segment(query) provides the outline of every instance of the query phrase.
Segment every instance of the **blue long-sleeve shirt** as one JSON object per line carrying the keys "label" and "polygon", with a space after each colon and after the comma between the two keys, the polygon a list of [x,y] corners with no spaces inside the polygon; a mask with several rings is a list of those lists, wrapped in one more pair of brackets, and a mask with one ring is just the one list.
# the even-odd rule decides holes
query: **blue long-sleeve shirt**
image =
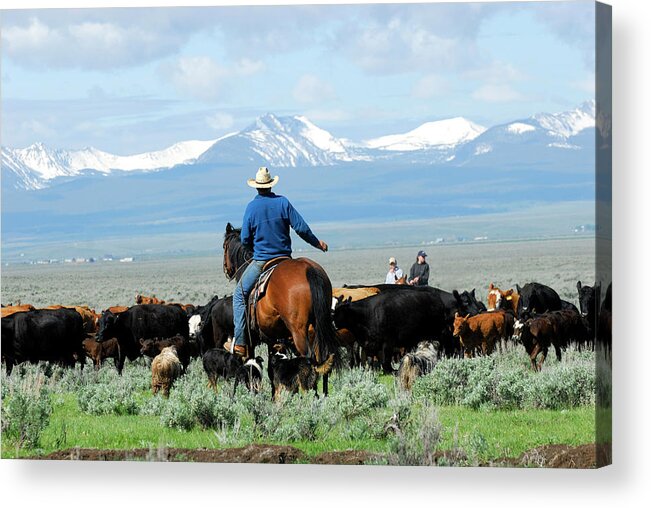
{"label": "blue long-sleeve shirt", "polygon": [[244,216],[241,237],[242,244],[253,249],[253,259],[261,261],[269,260],[280,256],[291,255],[290,225],[304,241],[319,249],[319,241],[302,217],[294,208],[286,197],[272,193],[264,195],[258,194],[247,206]]}

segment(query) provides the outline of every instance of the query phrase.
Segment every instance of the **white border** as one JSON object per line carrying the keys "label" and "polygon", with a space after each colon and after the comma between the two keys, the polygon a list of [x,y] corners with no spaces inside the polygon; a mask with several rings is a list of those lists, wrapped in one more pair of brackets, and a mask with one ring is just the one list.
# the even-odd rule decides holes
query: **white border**
{"label": "white border", "polygon": [[[613,6],[614,140],[614,273],[615,287],[614,370],[614,465],[597,471],[361,467],[347,466],[275,466],[226,464],[90,463],[0,460],[0,498],[4,506],[78,506],[111,507],[135,504],[169,506],[288,506],[368,506],[405,508],[415,506],[554,507],[591,505],[597,507],[650,506],[651,438],[649,356],[651,352],[648,303],[650,299],[649,210],[651,129],[649,52],[651,48],[650,3],[631,0],[610,0]],[[134,6],[134,2],[85,1],[57,1],[57,7]],[[52,3],[24,0],[1,8],[52,7]],[[249,1],[245,4],[352,3],[331,1],[324,2]],[[141,6],[180,5],[178,1],[139,2]],[[192,5],[234,4],[238,2],[190,1]]]}

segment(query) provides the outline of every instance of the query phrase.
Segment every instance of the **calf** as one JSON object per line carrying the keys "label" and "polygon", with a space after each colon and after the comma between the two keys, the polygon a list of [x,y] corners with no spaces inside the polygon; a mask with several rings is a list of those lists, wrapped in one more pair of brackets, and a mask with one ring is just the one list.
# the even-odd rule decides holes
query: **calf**
{"label": "calf", "polygon": [[170,389],[175,380],[180,376],[182,368],[174,346],[170,346],[164,348],[159,355],[156,356],[152,362],[152,391],[154,395],[161,389],[164,396],[168,398]]}
{"label": "calf", "polygon": [[[549,347],[553,344],[556,352],[557,357],[560,361],[561,354],[559,340],[559,331],[558,322],[547,314],[543,314],[524,321],[518,321],[515,326],[516,330],[516,335],[521,341],[530,359],[532,368],[536,371],[540,371],[547,355]],[[537,364],[537,356],[542,353],[542,360]]]}
{"label": "calf", "polygon": [[186,370],[190,360],[190,354],[188,342],[182,335],[178,334],[172,337],[166,338],[140,339],[140,354],[152,358],[161,353],[164,348],[174,346],[176,350],[177,355],[183,366],[184,371]]}
{"label": "calf", "polygon": [[303,391],[313,390],[318,398],[317,386],[318,376],[328,374],[332,369],[335,357],[334,354],[329,355],[323,363],[314,365],[313,361],[305,357],[297,357],[289,359],[283,353],[276,353],[269,356],[269,362],[268,374],[272,387],[272,400],[276,400],[277,397],[283,389],[291,393],[298,393],[299,389]]}
{"label": "calf", "polygon": [[456,313],[454,321],[453,335],[459,339],[465,357],[470,357],[474,355],[475,349],[480,348],[483,355],[492,353],[494,347],[495,341],[506,337],[508,332],[508,320],[507,313],[503,312],[488,312],[471,317],[467,316],[463,317]]}
{"label": "calf", "polygon": [[116,338],[112,338],[103,342],[98,342],[93,338],[88,338],[82,341],[82,345],[86,354],[86,356],[92,360],[96,369],[99,369],[104,360],[108,358],[113,358],[116,366],[120,355],[118,342]]}
{"label": "calf", "polygon": [[515,316],[518,316],[518,311],[520,295],[512,289],[504,291],[497,287],[491,282],[488,289],[489,289],[487,297],[487,311],[502,310],[509,310],[513,312]]}

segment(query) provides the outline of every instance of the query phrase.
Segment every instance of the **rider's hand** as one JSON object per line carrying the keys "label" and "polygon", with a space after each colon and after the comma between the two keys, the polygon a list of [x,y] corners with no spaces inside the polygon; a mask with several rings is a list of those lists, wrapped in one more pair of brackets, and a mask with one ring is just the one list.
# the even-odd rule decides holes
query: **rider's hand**
{"label": "rider's hand", "polygon": [[324,241],[320,240],[319,243],[319,247],[323,252],[327,252],[328,250],[328,246]]}

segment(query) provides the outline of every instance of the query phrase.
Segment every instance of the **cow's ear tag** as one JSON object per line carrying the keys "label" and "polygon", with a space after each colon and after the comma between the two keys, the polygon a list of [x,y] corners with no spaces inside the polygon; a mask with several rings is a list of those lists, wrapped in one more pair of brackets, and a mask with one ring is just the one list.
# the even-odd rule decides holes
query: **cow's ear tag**
{"label": "cow's ear tag", "polygon": [[512,300],[512,296],[508,296],[507,295],[506,300]]}

